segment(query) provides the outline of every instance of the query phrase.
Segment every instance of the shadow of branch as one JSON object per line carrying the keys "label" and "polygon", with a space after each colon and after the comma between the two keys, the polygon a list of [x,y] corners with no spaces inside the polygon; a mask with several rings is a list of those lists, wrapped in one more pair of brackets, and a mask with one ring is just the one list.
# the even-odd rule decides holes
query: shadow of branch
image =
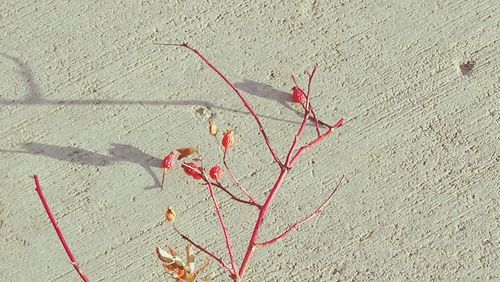
{"label": "shadow of branch", "polygon": [[[246,110],[238,110],[217,105],[213,103],[201,100],[188,100],[170,101],[160,100],[115,100],[97,99],[59,100],[47,99],[43,97],[41,92],[33,77],[32,71],[28,64],[13,56],[0,52],[0,56],[12,61],[18,68],[17,72],[25,83],[28,90],[27,95],[21,99],[10,99],[0,98],[0,105],[9,106],[23,105],[32,106],[51,106],[55,105],[74,106],[99,105],[121,105],[156,106],[160,107],[167,106],[202,106],[208,109],[215,109],[234,112],[239,114],[250,115]],[[277,101],[286,108],[295,111],[300,115],[296,110],[290,107],[289,100],[289,94],[275,89],[270,86],[249,80],[244,80],[243,82],[235,84],[242,90],[256,96]],[[300,121],[293,121],[268,115],[259,114],[259,117],[282,122],[300,125]]]}
{"label": "shadow of branch", "polygon": [[161,160],[144,152],[137,148],[130,145],[113,143],[111,144],[107,155],[71,146],[62,146],[30,142],[22,145],[22,150],[4,150],[0,149],[0,152],[7,153],[17,153],[35,155],[42,155],[54,159],[68,162],[79,165],[88,166],[94,166],[99,167],[110,166],[118,162],[128,162],[137,164],[144,168],[149,175],[153,178],[154,185],[145,188],[148,189],[160,187],[160,182],[156,174],[154,173],[153,168],[161,168]]}

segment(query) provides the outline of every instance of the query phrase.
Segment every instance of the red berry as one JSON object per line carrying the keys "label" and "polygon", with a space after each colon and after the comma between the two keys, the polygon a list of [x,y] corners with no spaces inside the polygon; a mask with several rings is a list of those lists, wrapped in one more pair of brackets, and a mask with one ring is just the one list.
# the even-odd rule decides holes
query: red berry
{"label": "red berry", "polygon": [[168,170],[172,168],[174,166],[175,162],[175,155],[174,151],[172,151],[164,158],[161,164],[162,168],[166,170]]}
{"label": "red berry", "polygon": [[295,85],[292,89],[292,96],[293,100],[295,103],[304,104],[306,101],[306,96],[303,90],[296,86]]}
{"label": "red berry", "polygon": [[193,179],[198,180],[200,180],[202,178],[201,174],[200,174],[196,172],[192,175]]}
{"label": "red berry", "polygon": [[184,172],[188,175],[192,177],[196,180],[198,180],[202,178],[201,174],[198,172],[201,171],[201,168],[196,165],[195,163],[191,162],[190,163],[186,163],[183,167]]}
{"label": "red berry", "polygon": [[235,144],[235,140],[234,136],[233,131],[229,129],[224,134],[222,140],[222,144],[225,149],[228,149],[234,146]]}
{"label": "red berry", "polygon": [[221,179],[222,179],[222,175],[223,171],[221,167],[217,165],[211,168],[209,172],[210,176],[213,180],[218,181]]}

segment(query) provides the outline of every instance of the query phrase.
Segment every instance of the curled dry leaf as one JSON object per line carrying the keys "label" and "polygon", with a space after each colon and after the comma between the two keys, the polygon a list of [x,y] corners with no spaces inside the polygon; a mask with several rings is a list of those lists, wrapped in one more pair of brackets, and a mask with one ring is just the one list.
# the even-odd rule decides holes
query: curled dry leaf
{"label": "curled dry leaf", "polygon": [[192,147],[187,147],[185,148],[181,148],[177,149],[177,152],[179,152],[178,160],[180,160],[189,157],[194,154],[197,154],[198,152],[198,148]]}
{"label": "curled dry leaf", "polygon": [[209,261],[205,261],[200,269],[196,270],[194,265],[195,257],[192,245],[188,244],[186,247],[186,261],[181,261],[183,260],[178,257],[178,253],[172,248],[168,247],[168,251],[158,247],[156,249],[156,253],[158,257],[163,264],[165,270],[178,282],[194,282],[198,281],[205,282],[211,281],[210,277],[198,280],[199,278],[199,274],[207,268]]}
{"label": "curled dry leaf", "polygon": [[195,267],[195,266],[194,262],[195,258],[192,245],[191,244],[187,244],[186,247],[186,262],[190,269],[194,269]]}

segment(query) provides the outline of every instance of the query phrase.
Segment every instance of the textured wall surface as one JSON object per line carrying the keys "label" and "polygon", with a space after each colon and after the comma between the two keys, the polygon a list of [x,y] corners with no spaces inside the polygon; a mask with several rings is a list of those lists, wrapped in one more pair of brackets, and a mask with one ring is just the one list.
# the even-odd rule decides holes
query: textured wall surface
{"label": "textured wall surface", "polygon": [[[301,120],[300,108],[290,102],[291,74],[296,73],[302,86],[307,81],[303,71],[318,63],[319,69],[313,85],[313,103],[320,118],[333,124],[340,116],[351,121],[300,161],[290,174],[264,225],[263,238],[270,238],[315,208],[344,173],[349,181],[341,187],[326,212],[278,244],[258,252],[247,271],[248,281],[306,281],[427,280],[499,281],[500,216],[499,127],[500,6],[497,1],[366,1],[202,1],[109,1],[9,0],[0,2],[0,281],[75,281],[79,279],[69,263],[34,190],[32,174],[38,174],[55,215],[84,271],[95,281],[169,281],[154,253],[155,246],[170,245],[183,250],[184,243],[162,219],[166,206],[175,206],[180,229],[227,260],[226,250],[207,191],[176,170],[168,175],[164,191],[159,190],[160,158],[176,147],[200,145],[208,165],[217,162],[218,152],[206,130],[208,118],[215,117],[220,128],[235,128],[239,142],[228,159],[241,182],[262,202],[279,172],[270,158],[254,121],[228,86],[191,53],[184,49],[153,45],[152,42],[188,42],[203,52],[241,89],[258,112],[274,146],[283,157]],[[254,208],[236,205],[224,195],[218,193],[236,248],[236,259],[240,263],[257,214]],[[215,262],[208,268],[217,282],[230,280]],[[305,140],[315,137],[313,127],[308,125]]]}

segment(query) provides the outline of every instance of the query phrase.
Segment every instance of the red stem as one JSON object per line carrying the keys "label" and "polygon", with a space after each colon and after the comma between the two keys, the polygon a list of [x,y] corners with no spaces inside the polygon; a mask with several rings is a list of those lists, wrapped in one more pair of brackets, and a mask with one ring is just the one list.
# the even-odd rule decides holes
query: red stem
{"label": "red stem", "polygon": [[229,255],[232,267],[231,275],[235,275],[236,273],[236,266],[233,253],[232,247],[230,241],[229,233],[226,225],[225,225],[221,209],[217,202],[215,194],[212,186],[209,180],[203,175],[204,180],[207,184],[209,189],[210,195],[213,201],[219,221],[220,224],[224,234],[226,245]]}
{"label": "red stem", "polygon": [[298,141],[301,137],[305,128],[305,126],[310,114],[313,114],[313,117],[318,137],[322,135],[321,134],[319,128],[319,123],[314,112],[310,103],[310,92],[312,80],[317,68],[316,64],[312,72],[309,76],[308,86],[306,95],[302,90],[297,84],[294,75],[292,75],[292,79],[296,85],[297,89],[307,96],[306,103],[302,105],[304,109],[304,117],[297,133],[295,136],[286,158],[285,166],[290,167],[290,159],[293,152],[296,146]]}
{"label": "red stem", "polygon": [[342,177],[334,189],[322,204],[313,212],[301,220],[294,224],[289,227],[286,231],[274,238],[270,240],[260,243],[256,243],[256,245],[261,246],[267,246],[275,243],[279,240],[283,238],[290,233],[296,230],[297,229],[306,222],[315,217],[320,215],[323,211],[326,206],[330,203],[335,193],[340,186],[340,185],[345,177],[346,176],[342,176]]}
{"label": "red stem", "polygon": [[33,175],[36,187],[36,191],[51,222],[58,236],[60,241],[64,248],[68,256],[71,263],[83,281],[87,282],[89,281],[88,277],[84,274],[79,265],[71,250],[67,244],[65,239],[61,231],[55,218],[52,213],[44,195],[40,184],[37,175]]}
{"label": "red stem", "polygon": [[342,118],[338,120],[336,124],[324,133],[318,137],[316,139],[305,145],[300,148],[291,160],[288,166],[293,167],[298,160],[304,153],[313,148],[319,143],[325,139],[332,134],[334,130],[342,126],[344,122]]}
{"label": "red stem", "polygon": [[288,171],[287,169],[283,168],[280,173],[269,195],[261,209],[258,217],[253,231],[251,237],[248,247],[238,273],[239,277],[243,277],[245,269],[247,265],[253,254],[254,249],[256,245],[264,219],[268,212],[271,204],[276,196],[279,188],[283,182],[286,175]]}
{"label": "red stem", "polygon": [[312,106],[310,102],[311,96],[310,98],[311,87],[312,81],[318,67],[318,65],[316,64],[313,69],[312,73],[309,75],[308,82],[307,93],[305,110],[308,112],[312,112],[312,114],[315,124],[316,129],[318,136],[320,136],[319,123],[317,118],[313,110],[312,111]]}
{"label": "red stem", "polygon": [[[312,115],[311,119],[313,120],[318,137],[319,136],[321,135],[320,131],[319,124],[321,124],[325,126],[330,127],[330,126],[318,119],[312,107],[310,100],[309,101],[309,102],[305,104],[309,105],[310,113]],[[308,97],[308,94],[304,93],[304,91],[298,85],[294,75],[292,73],[291,77],[295,85],[299,91],[301,91],[304,96]],[[314,69],[312,74],[309,76],[308,93],[310,92],[310,86],[312,79],[317,67],[317,65],[315,65],[315,69]],[[306,105],[302,104],[301,105],[306,113],[307,109]]]}
{"label": "red stem", "polygon": [[308,119],[309,113],[310,112],[306,110],[304,114],[304,117],[300,126],[299,129],[294,137],[293,141],[286,158],[285,165],[285,166],[290,167],[290,159],[294,150],[296,146],[298,141],[302,135],[305,128],[306,123]]}
{"label": "red stem", "polygon": [[179,44],[153,43],[158,45],[177,46],[186,48],[190,50],[203,60],[206,64],[220,76],[233,90],[237,94],[244,105],[254,118],[256,122],[270,152],[275,161],[277,162],[280,167],[283,167],[282,161],[281,161],[273,148],[267,135],[259,118],[256,113],[250,105],[249,103],[231,81],[223,74],[210,62],[197,50],[188,45],[187,43]]}
{"label": "red stem", "polygon": [[174,229],[179,236],[183,239],[187,241],[203,252],[205,253],[221,264],[221,266],[227,270],[228,270],[228,272],[232,273],[232,271],[228,265],[220,258],[200,245],[196,243],[188,237],[179,231],[175,224],[173,224]]}
{"label": "red stem", "polygon": [[216,182],[211,182],[213,186],[220,188],[223,191],[227,194],[234,200],[239,202],[257,207],[259,209],[260,209],[260,205],[256,204],[256,203],[244,200],[238,197],[233,194],[218,181]]}
{"label": "red stem", "polygon": [[320,122],[316,115],[314,110],[313,109],[312,105],[310,103],[310,110],[313,120],[315,124],[316,131],[318,136],[318,138],[321,134],[319,126]]}
{"label": "red stem", "polygon": [[[184,163],[180,166],[189,168],[196,172],[200,174],[202,179],[207,185],[209,189],[210,195],[213,201],[216,212],[225,238],[226,245],[229,255],[232,266],[232,271],[229,272],[233,275],[237,274],[236,273],[236,266],[233,253],[232,247],[230,241],[229,233],[226,225],[225,224],[221,209],[218,203],[211,183],[208,179],[204,173],[204,168],[196,168]],[[185,237],[187,241],[187,239],[189,238]]]}

